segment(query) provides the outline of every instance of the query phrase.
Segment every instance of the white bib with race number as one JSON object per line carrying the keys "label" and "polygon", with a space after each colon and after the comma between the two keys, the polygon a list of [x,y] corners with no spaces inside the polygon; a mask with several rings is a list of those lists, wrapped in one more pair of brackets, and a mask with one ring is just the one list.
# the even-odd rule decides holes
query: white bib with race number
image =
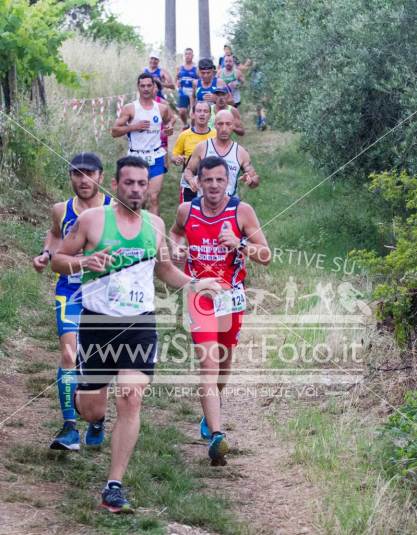
{"label": "white bib with race number", "polygon": [[83,306],[89,310],[112,316],[128,316],[140,314],[147,312],[153,312],[155,308],[154,302],[155,294],[153,278],[155,259],[151,259],[131,266],[118,271],[115,271],[105,276],[83,284],[82,288]]}
{"label": "white bib with race number", "polygon": [[146,161],[149,166],[153,166],[155,163],[155,151],[136,151],[136,155],[139,157],[140,157]]}
{"label": "white bib with race number", "polygon": [[221,317],[233,313],[244,311],[246,308],[246,297],[244,289],[242,283],[236,287],[229,290],[224,291],[216,295],[214,299],[214,312],[216,317]]}

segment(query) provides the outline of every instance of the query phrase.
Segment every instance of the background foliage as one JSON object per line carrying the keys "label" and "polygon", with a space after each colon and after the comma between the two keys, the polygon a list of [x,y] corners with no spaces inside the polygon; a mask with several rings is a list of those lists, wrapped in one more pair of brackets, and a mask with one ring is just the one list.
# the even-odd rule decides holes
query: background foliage
{"label": "background foliage", "polygon": [[[269,120],[282,129],[300,131],[302,147],[313,157],[315,163],[327,173],[333,172],[383,135],[390,129],[417,109],[416,89],[417,85],[417,13],[414,2],[409,0],[338,0],[305,2],[301,0],[244,0],[235,6],[237,21],[232,31],[234,44],[238,55],[252,58],[256,64],[255,75],[252,79],[252,91],[261,95],[269,111]],[[413,174],[417,169],[417,157],[415,153],[415,126],[413,122],[391,134],[344,170],[344,176],[365,178],[370,172],[403,167]]]}

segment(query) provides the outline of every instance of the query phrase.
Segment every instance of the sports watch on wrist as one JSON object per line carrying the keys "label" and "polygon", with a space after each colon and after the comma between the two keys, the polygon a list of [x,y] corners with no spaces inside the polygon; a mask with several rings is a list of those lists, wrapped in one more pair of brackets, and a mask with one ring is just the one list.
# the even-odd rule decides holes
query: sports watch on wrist
{"label": "sports watch on wrist", "polygon": [[240,239],[240,243],[237,249],[238,251],[242,251],[247,245],[248,239],[247,237],[243,237]]}

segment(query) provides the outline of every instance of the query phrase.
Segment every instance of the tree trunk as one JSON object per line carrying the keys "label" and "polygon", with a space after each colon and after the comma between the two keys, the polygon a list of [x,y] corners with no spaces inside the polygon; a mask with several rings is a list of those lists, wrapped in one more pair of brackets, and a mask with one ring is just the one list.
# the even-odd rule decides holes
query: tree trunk
{"label": "tree trunk", "polygon": [[176,0],[165,0],[165,47],[167,52],[169,56],[169,59],[172,63],[175,59],[176,51]]}
{"label": "tree trunk", "polygon": [[4,103],[6,112],[9,113],[11,108],[11,100],[9,82],[8,76],[6,75],[1,81],[2,88],[3,92]]}
{"label": "tree trunk", "polygon": [[209,0],[199,0],[199,38],[200,58],[211,58],[210,35],[209,5]]}
{"label": "tree trunk", "polygon": [[44,76],[40,74],[38,74],[37,78],[37,82],[39,95],[40,103],[42,108],[45,109],[47,104],[46,97],[45,83]]}
{"label": "tree trunk", "polygon": [[38,112],[46,111],[46,93],[45,88],[44,79],[43,75],[39,74],[32,82],[30,94],[30,98],[32,102],[34,102],[36,108]]}
{"label": "tree trunk", "polygon": [[17,73],[16,64],[9,70],[8,74],[8,78],[9,100],[10,104],[9,111],[13,108],[16,103],[17,99]]}

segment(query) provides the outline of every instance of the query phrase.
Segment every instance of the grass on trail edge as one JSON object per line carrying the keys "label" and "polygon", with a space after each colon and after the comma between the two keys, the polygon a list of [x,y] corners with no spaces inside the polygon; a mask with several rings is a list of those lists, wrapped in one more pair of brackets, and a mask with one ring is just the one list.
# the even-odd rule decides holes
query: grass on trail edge
{"label": "grass on trail edge", "polygon": [[[328,269],[334,268],[333,257],[345,257],[350,250],[365,248],[383,252],[384,236],[380,233],[381,224],[388,216],[382,209],[382,205],[377,196],[368,192],[368,184],[359,184],[345,180],[328,180],[298,201],[302,197],[325,178],[311,166],[307,156],[300,153],[296,139],[288,146],[278,150],[273,145],[268,152],[252,154],[252,162],[261,178],[261,184],[258,189],[250,190],[244,187],[240,188],[243,199],[251,204],[255,209],[271,248],[292,249],[309,252],[310,256],[314,252],[325,255],[323,266]],[[271,270],[281,270],[285,265],[273,262]],[[255,147],[256,140],[251,140]],[[242,143],[246,147],[246,139]]]}
{"label": "grass on trail edge", "polygon": [[279,424],[277,419],[273,419],[280,440],[286,439],[296,444],[292,457],[294,462],[304,467],[309,478],[314,481],[321,491],[320,499],[322,503],[318,520],[324,534],[352,535],[361,534],[400,533],[404,535],[411,535],[417,532],[417,519],[415,513],[415,503],[412,494],[394,480],[385,479],[380,469],[380,453],[378,442],[379,422],[373,414],[365,415],[359,412],[346,401],[333,400],[324,405],[313,407],[301,405],[296,408],[295,416],[284,424]]}
{"label": "grass on trail edge", "polygon": [[101,451],[93,451],[83,447],[79,453],[57,452],[31,445],[18,445],[9,450],[5,463],[8,470],[16,475],[23,474],[32,481],[41,480],[59,483],[65,490],[61,511],[70,520],[98,529],[102,533],[145,533],[160,534],[165,533],[165,523],[169,520],[213,530],[226,535],[245,533],[246,528],[238,523],[225,507],[226,503],[223,497],[205,494],[203,479],[187,465],[180,447],[187,438],[173,426],[166,427],[154,426],[144,418],[138,443],[130,462],[124,481],[132,505],[138,509],[136,515],[113,515],[99,509],[100,494],[107,477],[109,439]]}

